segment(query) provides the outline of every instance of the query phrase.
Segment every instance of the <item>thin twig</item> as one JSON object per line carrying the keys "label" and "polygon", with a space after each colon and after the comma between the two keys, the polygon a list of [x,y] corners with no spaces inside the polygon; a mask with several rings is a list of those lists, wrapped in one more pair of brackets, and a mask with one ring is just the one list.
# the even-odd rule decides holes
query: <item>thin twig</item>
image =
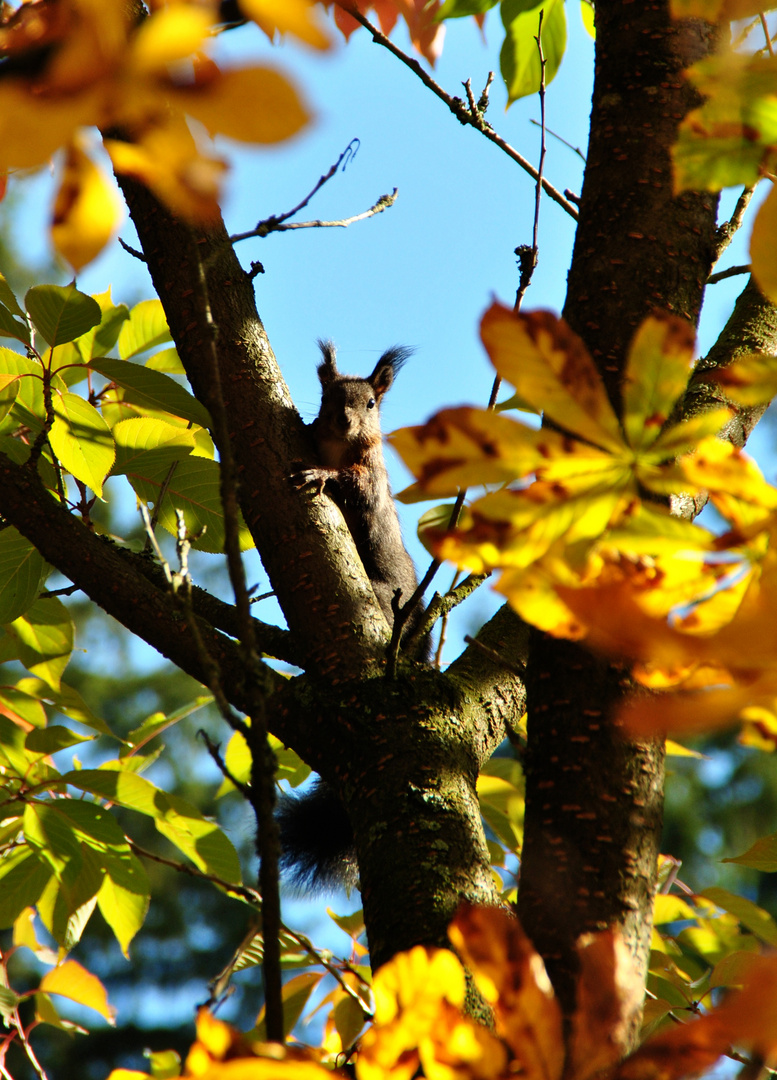
{"label": "thin twig", "polygon": [[118,241],[120,245],[125,251],[141,262],[146,263],[147,260],[144,254],[128,245],[121,237],[118,237]]}
{"label": "thin twig", "polygon": [[[213,430],[220,457],[220,494],[224,525],[224,548],[230,580],[235,598],[235,605],[250,708],[251,727],[241,722],[252,756],[251,784],[252,794],[251,802],[257,821],[257,846],[260,859],[259,878],[263,902],[263,926],[265,941],[262,968],[264,982],[267,1038],[271,1041],[284,1043],[280,939],[281,917],[279,886],[280,839],[277,820],[274,815],[276,795],[274,779],[276,760],[268,738],[265,699],[270,690],[270,682],[259,655],[250,608],[250,600],[240,546],[239,506],[237,492],[237,471],[231,441],[229,424],[221,383],[221,373],[217,346],[218,328],[213,320],[205,267],[197,245],[192,236],[192,248],[198,272],[195,300],[200,318],[208,334],[206,345],[211,363],[208,407],[213,421]],[[189,619],[192,630],[196,633],[196,619]],[[215,685],[221,690],[218,676]]]}
{"label": "thin twig", "polygon": [[755,185],[744,188],[738,199],[730,219],[719,226],[716,231],[715,237],[714,264],[718,262],[721,256],[742,224],[744,216],[755,189]]}
{"label": "thin twig", "polygon": [[[262,897],[260,891],[244,885],[231,882],[216,875],[202,871],[196,867],[152,852],[142,847],[129,837],[125,837],[130,848],[137,856],[171,868],[192,878],[207,881],[258,908],[262,908]],[[309,938],[281,923],[281,930],[317,963],[336,979],[343,989],[359,1003],[369,1020],[370,1014],[364,1002],[344,978],[342,972],[312,944]],[[355,975],[363,985],[364,979],[353,966],[346,961],[342,961],[342,968]]]}
{"label": "thin twig", "polygon": [[454,586],[443,596],[436,594],[431,600],[422,620],[404,644],[405,648],[412,652],[412,648],[415,643],[431,631],[438,620],[447,618],[451,611],[466,599],[489,578],[490,573],[469,574],[462,582]]}
{"label": "thin twig", "polygon": [[238,240],[253,236],[264,236],[273,231],[279,231],[283,223],[305,208],[318,191],[336,174],[341,165],[344,171],[349,161],[353,160],[360,146],[360,140],[354,137],[327,172],[323,174],[305,198],[292,209],[282,214],[273,216],[257,223],[253,230],[247,233],[231,236],[230,241],[234,243]]}
{"label": "thin twig", "polygon": [[[431,78],[418,61],[401,50],[357,9],[345,0],[337,0],[339,6],[370,32],[374,42],[387,49],[412,71],[437,97],[444,102],[462,124],[472,126],[502,150],[536,181],[538,177],[537,171],[531,163],[494,131],[479,109],[472,110],[459,98],[451,96],[437,83]],[[578,219],[578,210],[552,185],[543,178],[542,185],[548,196],[566,211],[574,220]]]}
{"label": "thin twig", "polygon": [[366,211],[348,218],[336,220],[322,220],[318,219],[299,223],[277,223],[272,218],[260,223],[256,228],[248,232],[231,236],[230,240],[234,243],[252,237],[264,237],[271,233],[306,228],[345,227],[383,212],[394,204],[398,196],[398,189],[394,188],[391,194],[384,194]]}
{"label": "thin twig", "polygon": [[775,55],[765,15],[761,12],[759,12],[759,18],[763,31],[768,52],[771,57]]}
{"label": "thin twig", "polygon": [[708,278],[706,284],[710,285],[734,276],[751,273],[750,263],[744,265],[738,265],[730,267],[725,270],[711,274]]}
{"label": "thin twig", "polygon": [[[581,160],[585,163],[586,159],[580,148],[574,146],[560,135],[549,128],[545,128],[547,134],[565,146],[579,156]],[[542,122],[530,118],[529,123],[538,127],[543,127]]]}

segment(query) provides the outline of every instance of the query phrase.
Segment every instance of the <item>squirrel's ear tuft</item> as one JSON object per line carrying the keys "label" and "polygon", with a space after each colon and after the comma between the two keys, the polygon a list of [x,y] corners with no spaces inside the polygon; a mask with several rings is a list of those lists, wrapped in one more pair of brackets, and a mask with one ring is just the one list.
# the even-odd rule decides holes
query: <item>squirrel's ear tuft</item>
{"label": "squirrel's ear tuft", "polygon": [[339,375],[336,363],[336,348],[334,344],[331,340],[326,340],[318,339],[317,343],[322,354],[323,362],[318,366],[317,371],[319,378],[322,385],[330,382]]}
{"label": "squirrel's ear tuft", "polygon": [[372,373],[367,380],[372,386],[378,396],[382,396],[390,388],[397,373],[415,350],[411,347],[399,346],[391,346],[381,357]]}

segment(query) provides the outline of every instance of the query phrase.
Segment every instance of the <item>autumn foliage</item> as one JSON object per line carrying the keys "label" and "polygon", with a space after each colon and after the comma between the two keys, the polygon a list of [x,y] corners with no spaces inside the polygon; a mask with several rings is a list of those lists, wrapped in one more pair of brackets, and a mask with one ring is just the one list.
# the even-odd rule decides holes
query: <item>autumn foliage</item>
{"label": "autumn foliage", "polygon": [[[612,721],[626,737],[681,738],[739,723],[743,742],[772,752],[777,745],[776,488],[730,435],[733,418],[768,405],[777,390],[774,356],[749,352],[710,372],[699,366],[693,327],[682,316],[657,309],[636,327],[617,396],[607,391],[598,359],[563,319],[546,309],[522,311],[494,300],[482,316],[479,333],[498,380],[512,387],[493,408],[452,406],[389,439],[416,480],[399,498],[440,503],[422,517],[419,532],[432,555],[472,575],[485,574],[527,625],[612,659],[634,692]],[[333,976],[321,1048],[268,1041],[265,1014],[247,1034],[238,1032],[204,1008],[186,1061],[153,1058],[151,1074],[226,1080],[356,1074],[358,1080],[498,1080],[516,1075],[531,1080],[674,1080],[706,1071],[724,1054],[777,1069],[777,927],[767,911],[724,889],[676,889],[672,860],[660,865],[649,972],[639,968],[618,930],[606,927],[578,939],[575,1008],[564,1013],[540,954],[511,912],[524,811],[523,777],[515,759],[493,759],[476,781],[502,906],[462,906],[450,928],[451,950],[418,945],[370,973],[359,918],[334,919],[351,938],[351,958],[338,963],[287,926],[281,929],[285,965],[304,968],[283,984],[284,1026],[288,1037],[327,975]],[[172,845],[181,864],[239,903],[260,908],[258,892],[242,881],[238,853],[222,829],[194,805],[140,775],[156,760],[150,742],[218,696],[218,688],[120,738],[66,681],[75,625],[63,599],[43,592],[54,567],[22,530],[7,524],[0,532],[0,662],[13,664],[0,687],[0,918],[14,939],[2,957],[0,1066],[15,1040],[35,1063],[27,1035],[40,1025],[66,1026],[56,1004],[61,997],[114,1020],[104,985],[70,954],[99,910],[125,957],[142,929],[153,897],[142,853],[114,811],[139,815]],[[78,274],[112,241],[124,206],[105,160],[123,185],[142,184],[178,220],[203,231],[217,223],[228,161],[213,149],[213,136],[268,146],[298,136],[316,110],[274,63],[221,67],[208,55],[211,38],[225,27],[217,1],[139,4],[97,0],[29,0],[1,8],[0,29],[0,192],[54,159],[58,178],[49,232],[53,251]],[[242,551],[255,543],[245,519],[226,513],[212,415],[188,384],[160,300],[115,304],[109,289],[90,297],[75,285],[38,284],[19,295],[0,278],[0,382],[0,454],[5,465],[94,534],[96,500],[138,500],[151,538],[158,526],[176,539],[183,567],[190,549],[221,554],[231,524]],[[686,72],[701,101],[681,122],[673,153],[675,191],[713,191],[775,179],[777,58],[747,38],[766,23],[767,7],[752,0],[671,0],[672,15],[721,24],[750,19],[738,37]],[[490,0],[394,0],[316,5],[302,0],[239,0],[239,19],[255,21],[270,42],[288,33],[315,50],[330,47],[334,27],[347,40],[370,15],[387,36],[401,19],[418,54],[432,65],[441,52],[446,19],[485,14]],[[503,0],[501,71],[510,101],[547,87],[567,47],[565,5]],[[752,273],[764,297],[777,304],[777,194],[772,188],[755,216],[750,243]],[[221,795],[253,782],[248,726],[240,721],[224,751]],[[34,988],[16,990],[8,979],[8,959],[24,947],[47,968]],[[64,753],[102,736],[119,746],[99,768],[82,768]],[[768,835],[733,861],[763,871],[777,871],[777,838]],[[279,776],[298,786],[311,770],[273,736]],[[260,964],[263,930],[255,929],[235,963]],[[163,564],[169,593],[188,597],[189,577]],[[690,407],[688,387],[707,386],[705,408]],[[693,520],[705,502],[717,513],[711,523]],[[466,491],[463,510],[451,525],[452,502]],[[51,721],[58,715],[78,723],[78,731]],[[111,1080],[145,1075],[118,1069]],[[695,753],[670,741],[671,754]]]}

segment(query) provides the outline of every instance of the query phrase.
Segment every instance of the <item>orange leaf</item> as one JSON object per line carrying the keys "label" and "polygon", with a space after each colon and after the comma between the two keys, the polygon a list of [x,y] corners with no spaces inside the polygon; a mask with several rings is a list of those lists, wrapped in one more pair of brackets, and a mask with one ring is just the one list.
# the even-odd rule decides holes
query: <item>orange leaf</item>
{"label": "orange leaf", "polygon": [[494,1008],[497,1032],[511,1047],[522,1067],[522,1075],[529,1080],[555,1080],[560,1077],[565,1056],[561,1013],[543,962],[516,919],[500,909],[463,904],[449,929],[451,940],[473,972],[477,984],[486,999]]}
{"label": "orange leaf", "polygon": [[110,1023],[114,1024],[114,1010],[109,1006],[105,989],[99,979],[73,960],[67,960],[46,974],[41,981],[39,989],[44,992],[58,994],[95,1010],[105,1017]]}
{"label": "orange leaf", "polygon": [[577,942],[581,968],[577,989],[577,1007],[573,1016],[569,1063],[575,1080],[582,1080],[616,1063],[622,1057],[634,1028],[639,1019],[644,995],[644,986],[633,958],[619,933],[611,930],[602,933],[586,935]]}

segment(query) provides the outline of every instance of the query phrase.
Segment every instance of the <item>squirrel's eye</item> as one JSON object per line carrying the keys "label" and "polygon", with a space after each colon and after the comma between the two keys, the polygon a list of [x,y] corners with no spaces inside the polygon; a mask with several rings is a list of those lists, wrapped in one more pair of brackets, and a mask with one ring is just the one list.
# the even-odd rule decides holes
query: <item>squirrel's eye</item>
{"label": "squirrel's eye", "polygon": [[372,409],[376,406],[376,402],[374,398],[372,398],[367,402],[367,407],[368,409]]}

